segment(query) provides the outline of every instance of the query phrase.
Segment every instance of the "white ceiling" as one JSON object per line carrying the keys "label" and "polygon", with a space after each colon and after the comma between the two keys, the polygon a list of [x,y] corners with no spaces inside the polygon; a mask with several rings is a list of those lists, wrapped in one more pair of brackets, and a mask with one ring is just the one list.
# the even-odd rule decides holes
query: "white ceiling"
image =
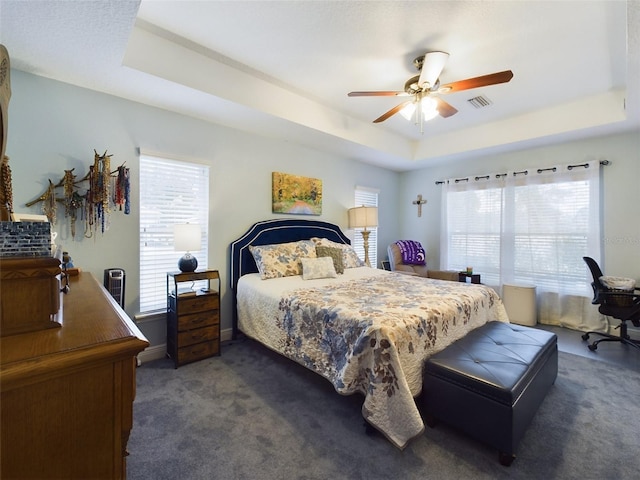
{"label": "white ceiling", "polygon": [[[438,162],[615,132],[640,130],[640,0],[538,1],[256,1],[0,0],[0,42],[8,48],[13,68],[267,136],[278,138],[400,171],[426,167]],[[425,131],[397,114],[379,125],[371,121],[405,99],[392,97],[346,97],[352,90],[402,90],[406,80],[417,73],[412,59],[435,49],[451,54],[440,77],[442,84],[508,69],[515,74],[509,83],[454,93],[444,99],[460,111],[450,118],[437,118],[425,124]],[[479,94],[494,102],[488,108],[476,109],[466,101]]]}

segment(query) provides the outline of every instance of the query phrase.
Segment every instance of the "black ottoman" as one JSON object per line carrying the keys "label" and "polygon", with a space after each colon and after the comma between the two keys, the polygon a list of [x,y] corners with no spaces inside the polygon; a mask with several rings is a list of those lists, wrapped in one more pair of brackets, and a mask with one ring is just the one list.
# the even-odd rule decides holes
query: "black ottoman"
{"label": "black ottoman", "polygon": [[432,427],[440,420],[457,428],[471,436],[498,449],[500,463],[507,466],[514,460],[517,445],[537,410],[556,378],[558,361],[557,338],[553,333],[528,327],[500,322],[490,322],[466,335],[426,361],[422,397],[422,405],[426,423]]}

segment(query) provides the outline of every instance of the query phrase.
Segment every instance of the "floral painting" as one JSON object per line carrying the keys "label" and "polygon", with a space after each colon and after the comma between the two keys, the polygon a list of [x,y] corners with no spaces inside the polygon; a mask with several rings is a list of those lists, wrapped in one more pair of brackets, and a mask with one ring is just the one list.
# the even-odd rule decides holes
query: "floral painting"
{"label": "floral painting", "polygon": [[321,215],[322,211],[322,180],[318,179],[277,172],[272,172],[272,213],[280,213],[304,215]]}

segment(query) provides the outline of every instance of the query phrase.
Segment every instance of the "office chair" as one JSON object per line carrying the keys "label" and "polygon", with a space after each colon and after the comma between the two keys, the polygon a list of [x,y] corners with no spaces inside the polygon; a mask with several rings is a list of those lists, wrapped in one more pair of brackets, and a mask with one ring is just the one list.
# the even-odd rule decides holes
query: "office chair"
{"label": "office chair", "polygon": [[627,333],[627,321],[632,322],[634,326],[640,327],[640,292],[640,288],[636,287],[629,291],[612,289],[607,287],[602,281],[603,274],[597,263],[591,257],[583,257],[593,276],[593,282],[591,283],[594,293],[594,297],[591,303],[599,305],[598,311],[603,315],[612,317],[621,321],[620,325],[615,328],[620,328],[620,332],[619,336],[613,335],[606,333],[590,331],[583,334],[582,339],[587,341],[592,333],[604,337],[588,345],[588,348],[592,351],[596,351],[598,343],[605,341],[617,341],[634,347],[640,350],[640,340],[633,340]]}

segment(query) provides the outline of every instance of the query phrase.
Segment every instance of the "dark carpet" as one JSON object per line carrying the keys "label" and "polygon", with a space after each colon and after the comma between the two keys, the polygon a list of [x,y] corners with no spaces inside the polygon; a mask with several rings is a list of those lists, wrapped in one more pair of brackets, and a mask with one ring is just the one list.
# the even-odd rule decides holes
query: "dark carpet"
{"label": "dark carpet", "polygon": [[134,425],[128,445],[127,473],[129,479],[458,479],[640,479],[640,372],[561,352],[558,377],[519,446],[516,458],[510,468],[499,465],[496,451],[442,424],[411,442],[404,451],[398,450],[379,434],[366,435],[361,412],[362,396],[339,396],[328,381],[250,340],[223,345],[222,355],[175,369],[170,360],[156,360],[137,369],[137,396],[134,405]]}

